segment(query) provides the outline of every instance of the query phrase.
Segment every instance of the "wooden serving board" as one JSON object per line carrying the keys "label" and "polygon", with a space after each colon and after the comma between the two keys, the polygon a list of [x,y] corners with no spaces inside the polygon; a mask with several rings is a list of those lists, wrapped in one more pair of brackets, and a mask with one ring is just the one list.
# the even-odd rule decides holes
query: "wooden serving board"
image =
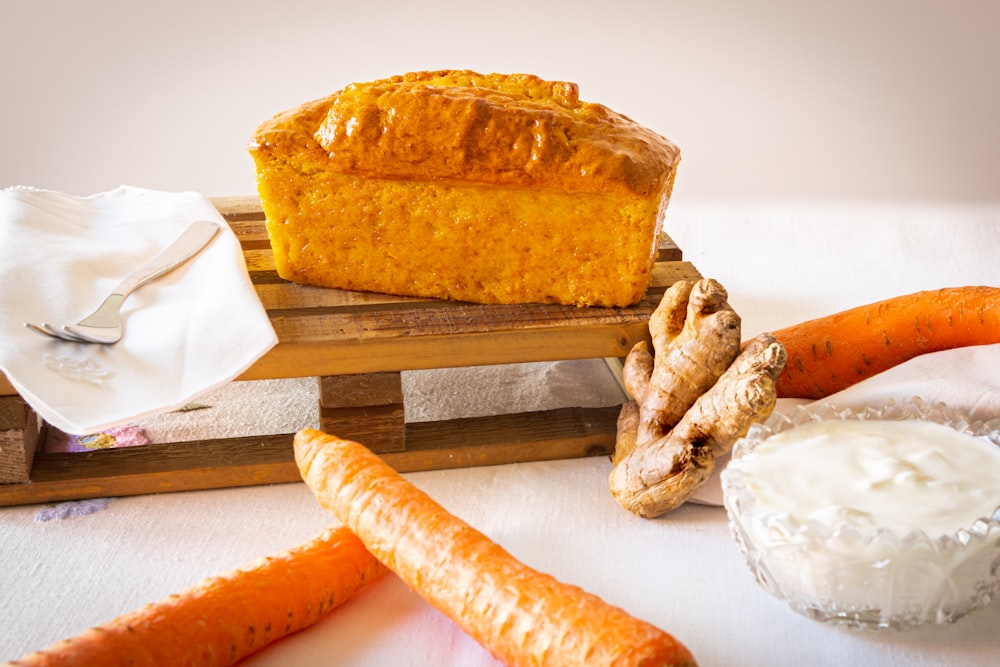
{"label": "wooden serving board", "polygon": [[[701,277],[670,239],[664,239],[646,299],[631,308],[582,308],[544,304],[484,305],[297,286],[276,275],[259,201],[252,197],[214,198],[214,202],[241,242],[252,281],[278,335],[279,343],[236,381],[317,376],[322,383],[336,378],[343,396],[345,387],[355,387],[363,402],[336,403],[329,392],[320,396],[321,427],[335,424],[364,435],[366,443],[402,472],[610,454],[613,447],[618,408],[576,408],[432,422],[404,423],[398,381],[399,371],[577,359],[621,359],[639,340],[648,340],[648,318],[668,286],[679,280]],[[157,444],[80,453],[36,453],[28,482],[0,484],[0,506],[89,498],[292,482],[300,480],[291,453],[292,434],[259,436],[248,433],[245,437]],[[0,373],[0,397],[17,393]]]}

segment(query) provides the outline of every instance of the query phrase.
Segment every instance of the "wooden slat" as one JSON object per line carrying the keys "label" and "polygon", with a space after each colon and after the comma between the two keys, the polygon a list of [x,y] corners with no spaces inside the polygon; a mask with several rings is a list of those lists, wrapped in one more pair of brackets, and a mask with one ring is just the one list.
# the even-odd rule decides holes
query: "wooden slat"
{"label": "wooden slat", "polygon": [[0,505],[17,505],[102,497],[136,495],[202,489],[223,488],[297,481],[299,477],[291,457],[291,435],[220,439],[201,442],[163,443],[148,446],[119,448],[83,453],[37,454],[29,483],[0,485]]}
{"label": "wooden slat", "polygon": [[420,304],[427,304],[436,308],[445,308],[454,303],[425,298],[396,296],[376,293],[350,291],[300,285],[281,280],[274,282],[267,281],[262,283],[257,281],[258,275],[252,275],[256,291],[265,309],[275,317],[294,315],[292,311],[299,310],[304,313],[310,309],[316,309],[318,313],[330,309],[358,310],[389,309],[416,307]]}
{"label": "wooden slat", "polygon": [[493,364],[625,356],[639,340],[648,340],[648,318],[666,287],[679,279],[696,279],[701,276],[690,262],[672,262],[659,264],[654,272],[654,285],[645,301],[628,309],[588,308],[538,304],[485,305],[429,300],[416,300],[319,289],[320,306],[309,307],[310,296],[273,285],[262,286],[261,297],[266,304],[286,306],[271,310],[272,321],[280,343],[248,370],[240,379],[256,379],[422,369]]}
{"label": "wooden slat", "polygon": [[[162,444],[103,450],[85,453],[41,454],[36,458],[31,483],[0,485],[0,506],[20,505],[89,498],[135,495],[292,482],[300,481],[291,448],[292,434]],[[571,408],[537,412],[407,424],[406,451],[379,454],[391,465],[402,472],[572,458],[609,454],[613,447],[618,407],[601,408]]]}
{"label": "wooden slat", "polygon": [[227,221],[231,222],[246,221],[255,221],[259,223],[262,230],[265,217],[259,198],[251,196],[221,196],[209,198],[211,202]]}
{"label": "wooden slat", "polygon": [[386,338],[359,341],[279,343],[241,376],[241,380],[311,376],[317,374],[360,373],[399,370],[415,370],[466,366],[612,357],[625,356],[635,343],[648,338],[648,329],[644,323],[636,322],[629,325],[603,326],[580,325],[574,328],[492,332],[485,334],[422,336],[414,339]]}
{"label": "wooden slat", "polygon": [[[342,290],[300,285],[279,279],[273,270],[250,270],[251,278],[265,308],[270,311],[301,308],[359,307],[372,308],[378,307],[387,308],[409,307],[419,303],[430,304],[437,308],[455,307],[461,303],[418,297],[408,297],[375,293]],[[701,276],[691,263],[682,261],[658,262],[654,267],[651,283],[645,298],[646,303],[657,302],[667,288],[678,280],[696,278]],[[535,307],[545,313],[547,309],[566,308],[558,305],[524,304],[516,307]],[[255,251],[254,255],[260,258],[271,251]],[[597,312],[601,309],[584,309]]]}
{"label": "wooden slat", "polygon": [[[250,273],[263,306],[274,316],[295,315],[287,311],[311,309],[396,309],[426,307],[441,308],[468,307],[464,303],[417,297],[407,297],[374,293],[341,290],[299,285],[277,278],[272,280],[268,271],[261,281],[261,272]],[[659,262],[654,268],[650,287],[646,294],[645,303],[634,307],[641,309],[654,306],[667,288],[680,279],[696,279],[701,276],[690,262]],[[540,318],[566,307],[541,304],[522,304],[514,307],[525,310],[534,309]],[[599,315],[608,309],[580,309],[582,316]],[[500,307],[480,306],[485,309]]]}

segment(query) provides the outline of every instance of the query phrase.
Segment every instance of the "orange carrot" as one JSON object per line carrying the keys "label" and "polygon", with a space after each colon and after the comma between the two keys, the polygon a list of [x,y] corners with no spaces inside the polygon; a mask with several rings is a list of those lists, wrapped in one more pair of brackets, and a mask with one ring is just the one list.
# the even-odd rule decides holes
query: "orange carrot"
{"label": "orange carrot", "polygon": [[198,665],[203,666],[231,665],[276,641],[314,624],[325,614],[346,601],[354,593],[387,572],[346,527],[336,527],[325,530],[302,545],[270,557],[262,558],[221,576],[207,578],[192,587],[69,638],[9,663],[6,667],[75,666],[113,667],[124,666]]}
{"label": "orange carrot", "polygon": [[476,529],[452,515],[363,446],[313,430],[303,430],[295,436],[295,457],[303,477],[321,504],[354,531],[373,554],[432,605],[441,611],[497,658],[512,666],[524,665],[570,667],[578,665],[695,665],[690,652],[670,635],[587,592],[529,568]]}
{"label": "orange carrot", "polygon": [[1000,287],[970,286],[918,292],[896,297],[811,320],[774,332],[775,337],[785,345],[788,361],[777,383],[778,397],[820,399],[922,354],[965,346],[1000,343]]}

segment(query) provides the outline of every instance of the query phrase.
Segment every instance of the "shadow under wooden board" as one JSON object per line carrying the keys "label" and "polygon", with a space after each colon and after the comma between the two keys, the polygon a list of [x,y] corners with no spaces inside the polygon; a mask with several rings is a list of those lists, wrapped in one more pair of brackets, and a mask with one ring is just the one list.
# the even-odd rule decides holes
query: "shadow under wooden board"
{"label": "shadow under wooden board", "polygon": [[[316,377],[320,387],[320,428],[362,441],[402,472],[608,455],[613,450],[618,407],[572,408],[406,424],[399,382],[400,371],[584,359],[620,360],[639,340],[648,340],[648,319],[666,289],[676,281],[701,278],[671,239],[664,237],[646,299],[629,308],[581,308],[546,304],[484,305],[299,286],[279,278],[275,270],[259,201],[253,197],[214,198],[213,202],[240,240],[251,279],[278,335],[279,343],[236,381]],[[291,454],[292,434],[258,435],[154,444],[75,453],[35,452],[28,482],[0,484],[0,506],[92,498],[294,482],[300,479]],[[20,399],[5,377],[0,374],[0,395]],[[49,426],[42,423],[39,441],[44,441]]]}

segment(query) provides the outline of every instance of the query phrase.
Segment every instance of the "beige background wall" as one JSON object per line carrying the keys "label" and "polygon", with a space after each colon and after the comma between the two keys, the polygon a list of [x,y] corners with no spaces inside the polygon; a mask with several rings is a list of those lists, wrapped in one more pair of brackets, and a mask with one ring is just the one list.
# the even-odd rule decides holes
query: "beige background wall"
{"label": "beige background wall", "polygon": [[691,200],[745,198],[853,198],[1000,201],[1000,3],[984,0],[847,0],[823,2],[711,0],[699,2],[509,0],[491,3],[397,0],[339,2],[315,0],[261,1],[5,0],[0,5],[0,187],[19,183],[88,195],[123,183],[167,190],[198,190],[210,195],[253,193],[253,168],[243,147],[259,121],[300,102],[324,95],[350,83],[418,69],[455,67],[487,71],[522,71],[580,83],[582,98],[603,103],[648,125],[678,143],[685,154],[675,196]]}

